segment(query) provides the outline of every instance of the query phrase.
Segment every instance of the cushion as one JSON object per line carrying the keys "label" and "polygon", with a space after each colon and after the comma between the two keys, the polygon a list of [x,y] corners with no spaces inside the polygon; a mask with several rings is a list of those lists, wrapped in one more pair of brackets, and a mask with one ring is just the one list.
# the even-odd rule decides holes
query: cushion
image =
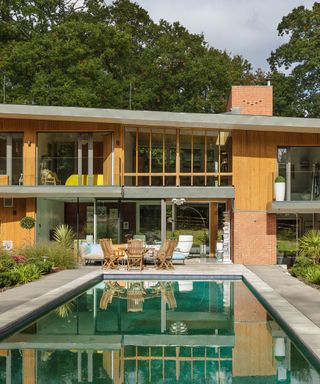
{"label": "cushion", "polygon": [[173,252],[172,259],[175,260],[184,260],[186,256],[183,253],[179,252]]}

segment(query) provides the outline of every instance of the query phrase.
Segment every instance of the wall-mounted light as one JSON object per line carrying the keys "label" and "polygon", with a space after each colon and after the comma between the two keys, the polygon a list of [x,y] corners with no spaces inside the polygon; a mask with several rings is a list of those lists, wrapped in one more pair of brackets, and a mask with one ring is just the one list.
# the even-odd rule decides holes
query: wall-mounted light
{"label": "wall-mounted light", "polygon": [[27,141],[28,147],[31,147],[31,140],[29,140]]}

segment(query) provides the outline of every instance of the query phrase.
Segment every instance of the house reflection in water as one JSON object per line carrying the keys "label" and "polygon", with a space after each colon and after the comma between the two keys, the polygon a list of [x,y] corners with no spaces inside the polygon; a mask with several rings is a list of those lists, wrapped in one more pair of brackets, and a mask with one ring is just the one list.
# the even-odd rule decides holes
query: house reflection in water
{"label": "house reflection in water", "polygon": [[288,383],[295,375],[301,379],[304,375],[307,382],[319,382],[319,375],[303,358],[285,334],[241,281],[183,281],[104,281],[72,301],[61,306],[20,333],[4,340],[0,346],[0,376],[4,383],[69,383],[92,382],[96,383],[171,382],[191,383],[195,382],[230,383]]}

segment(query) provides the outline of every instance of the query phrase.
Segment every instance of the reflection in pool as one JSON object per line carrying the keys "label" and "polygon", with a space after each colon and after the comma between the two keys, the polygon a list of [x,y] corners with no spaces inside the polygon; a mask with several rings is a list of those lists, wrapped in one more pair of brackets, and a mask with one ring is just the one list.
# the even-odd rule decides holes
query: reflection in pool
{"label": "reflection in pool", "polygon": [[7,383],[110,383],[264,383],[320,383],[320,377],[316,370],[310,365],[283,331],[241,281],[184,281],[105,281],[88,290],[73,300],[64,304],[15,335],[3,340],[0,346],[0,383]]}

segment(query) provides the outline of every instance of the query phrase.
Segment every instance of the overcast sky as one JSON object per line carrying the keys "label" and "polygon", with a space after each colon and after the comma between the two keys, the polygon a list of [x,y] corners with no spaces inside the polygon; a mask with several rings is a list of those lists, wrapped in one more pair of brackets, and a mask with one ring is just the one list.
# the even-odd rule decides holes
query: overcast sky
{"label": "overcast sky", "polygon": [[314,0],[134,0],[148,11],[152,19],[157,22],[162,18],[170,22],[178,21],[193,33],[203,33],[207,42],[214,47],[235,54],[240,54],[250,62],[254,68],[261,68],[266,70],[269,68],[266,60],[269,56],[271,51],[280,45],[284,40],[277,36],[277,27],[283,16],[288,14],[292,9],[300,5],[310,8],[314,4]]}

